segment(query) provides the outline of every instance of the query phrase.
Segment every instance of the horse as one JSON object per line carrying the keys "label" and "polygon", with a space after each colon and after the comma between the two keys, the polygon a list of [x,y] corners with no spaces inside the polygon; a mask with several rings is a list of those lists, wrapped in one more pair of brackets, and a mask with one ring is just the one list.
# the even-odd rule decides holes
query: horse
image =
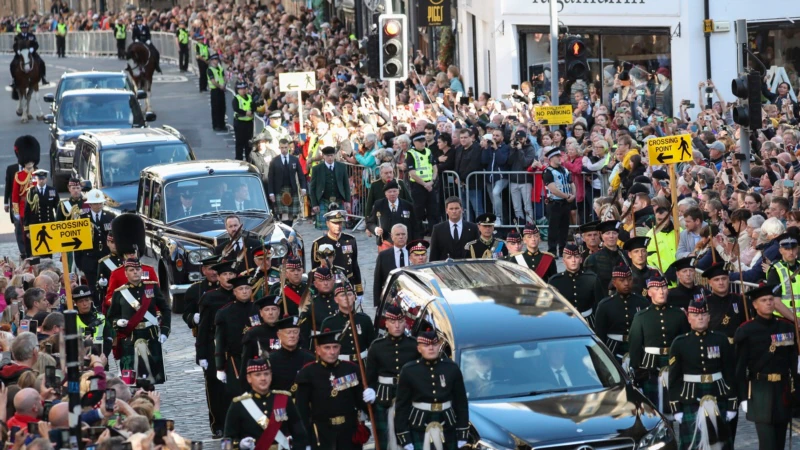
{"label": "horse", "polygon": [[15,88],[12,92],[12,99],[20,101],[16,112],[17,116],[22,117],[22,123],[26,123],[34,118],[30,113],[30,101],[33,96],[40,114],[36,116],[37,120],[43,120],[44,116],[39,99],[39,83],[41,79],[40,68],[36,60],[30,52],[29,48],[33,47],[33,42],[25,40],[14,44],[14,50],[19,53],[19,57],[15,61],[12,68],[12,74],[15,84]]}
{"label": "horse", "polygon": [[148,94],[145,100],[146,112],[151,111],[150,102],[153,75],[155,71],[156,61],[155,57],[146,44],[139,42],[133,42],[128,47],[126,51],[127,66],[126,69],[132,76],[138,88],[143,90]]}

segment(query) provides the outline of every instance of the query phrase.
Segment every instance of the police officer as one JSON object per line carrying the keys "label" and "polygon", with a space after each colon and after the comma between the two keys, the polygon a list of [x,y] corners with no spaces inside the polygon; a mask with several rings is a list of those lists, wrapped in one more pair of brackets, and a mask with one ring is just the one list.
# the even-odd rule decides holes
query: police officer
{"label": "police officer", "polygon": [[718,332],[726,336],[732,345],[735,332],[746,319],[745,306],[742,296],[736,293],[730,292],[730,282],[729,273],[725,268],[725,263],[721,262],[713,265],[702,273],[703,277],[707,279],[712,292],[706,298],[708,311],[710,315],[709,330]]}
{"label": "police officer", "polygon": [[249,276],[239,276],[229,280],[233,292],[234,300],[221,308],[217,313],[214,320],[215,328],[214,340],[216,372],[217,379],[226,384],[226,391],[233,397],[241,395],[242,387],[239,378],[239,371],[242,366],[241,359],[243,345],[241,336],[252,327],[261,323],[257,315],[253,316],[253,307],[251,299],[252,287],[248,284]]}
{"label": "police officer", "polygon": [[438,175],[438,168],[431,150],[426,147],[426,140],[424,132],[419,132],[412,135],[413,148],[409,149],[406,156],[405,162],[410,183],[410,191],[414,201],[413,206],[417,220],[421,222],[428,221],[424,234],[430,236],[434,223],[438,220],[437,196],[435,190],[436,182]]}
{"label": "police officer", "polygon": [[225,114],[226,110],[225,99],[225,86],[226,84],[224,70],[220,63],[219,57],[216,53],[207,58],[209,66],[206,71],[206,76],[210,89],[212,127],[214,131],[227,131],[225,123]]}
{"label": "police officer", "polygon": [[236,94],[232,101],[232,105],[234,113],[235,155],[235,159],[240,160],[247,161],[251,150],[250,141],[253,137],[253,130],[254,106],[252,96],[247,92],[248,86],[246,82],[238,82],[236,85]]}
{"label": "police officer", "polygon": [[209,405],[209,422],[212,434],[218,438],[222,436],[225,414],[232,397],[227,392],[223,383],[216,378],[217,367],[215,357],[215,346],[214,342],[216,331],[215,315],[226,305],[234,300],[233,287],[229,281],[236,277],[237,271],[234,261],[221,261],[210,268],[217,273],[219,287],[208,291],[201,298],[199,304],[199,321],[196,342],[196,356],[198,363],[204,371],[207,401]]}
{"label": "police officer", "polygon": [[184,72],[188,71],[189,55],[189,32],[186,28],[187,24],[185,20],[180,20],[178,29],[176,32],[176,38],[179,45],[179,68],[180,72]]}
{"label": "police officer", "polygon": [[648,237],[641,236],[631,238],[624,244],[623,249],[626,253],[630,262],[630,267],[633,277],[633,287],[632,291],[643,296],[647,295],[646,280],[655,272],[661,274],[656,267],[647,264],[647,247],[650,241]]}
{"label": "police officer", "polygon": [[504,259],[508,261],[512,261],[515,256],[522,253],[524,244],[523,245],[522,237],[516,229],[511,229],[507,234],[505,240],[506,246],[508,250],[508,255]]}
{"label": "police officer", "polygon": [[677,260],[672,263],[667,270],[667,273],[675,273],[678,281],[677,285],[669,290],[668,299],[668,305],[685,309],[691,300],[697,296],[704,296],[703,288],[695,284],[696,271],[694,267],[695,261],[695,257],[686,257]]}
{"label": "police officer", "polygon": [[548,252],[543,252],[539,250],[539,245],[541,237],[538,227],[534,224],[525,224],[523,231],[523,237],[524,247],[522,252],[512,257],[514,261],[532,270],[544,280],[549,279],[558,272],[555,256]]}
{"label": "police officer", "polygon": [[[293,255],[287,259],[283,265],[285,279],[283,293],[281,300],[281,308],[284,315],[296,316],[299,315],[299,309],[302,303],[302,299],[308,288],[308,283],[303,280],[303,269],[301,260]],[[272,295],[277,295],[281,296],[280,283],[277,283],[270,286],[269,293]]]}
{"label": "police officer", "polygon": [[584,270],[581,266],[582,262],[579,249],[576,244],[568,243],[562,252],[564,264],[566,270],[551,277],[547,282],[557,289],[581,314],[588,323],[594,328],[594,310],[605,296],[606,290],[602,287],[596,274]]}
{"label": "police officer", "polygon": [[668,360],[669,348],[676,336],[689,332],[689,325],[683,311],[679,308],[668,305],[667,300],[668,291],[666,278],[656,275],[648,279],[648,294],[652,304],[634,316],[630,331],[630,365],[634,370],[643,392],[662,413],[667,413],[666,404],[662,404],[663,399],[668,398],[665,392],[660,392],[663,386],[668,386]]}
{"label": "police officer", "polygon": [[79,285],[72,289],[72,297],[78,314],[77,318],[78,334],[81,336],[92,336],[93,345],[99,346],[102,352],[107,358],[112,349],[113,340],[111,326],[106,326],[106,317],[95,309],[92,300],[92,294],[90,288],[84,285]]}
{"label": "police officer", "polygon": [[335,210],[325,214],[326,225],[328,230],[326,234],[316,239],[312,245],[312,253],[314,257],[312,261],[312,268],[316,268],[320,266],[322,262],[318,255],[318,250],[322,245],[329,244],[334,248],[335,254],[332,264],[343,269],[347,279],[354,287],[360,305],[363,294],[363,290],[361,272],[358,262],[358,252],[356,239],[352,235],[342,232],[343,224],[345,220],[345,212],[340,210]]}
{"label": "police officer", "polygon": [[[38,169],[31,174],[36,178],[36,184],[31,186],[27,193],[23,223],[27,232],[31,225],[56,221],[56,209],[60,201],[59,195],[54,187],[47,185],[48,170]],[[44,236],[30,235],[28,240],[31,250],[42,244],[46,245],[42,248],[49,248]]]}
{"label": "police officer", "polygon": [[584,263],[584,268],[593,272],[597,275],[603,287],[608,288],[611,281],[611,271],[621,264],[629,265],[627,260],[618,246],[619,229],[620,223],[616,220],[608,220],[600,223],[597,227],[597,231],[600,233],[603,244],[600,250],[595,253],[590,255]]}
{"label": "police officer", "polygon": [[485,213],[477,217],[476,221],[480,234],[478,239],[468,242],[465,246],[465,250],[468,254],[470,258],[489,259],[502,259],[508,256],[508,250],[504,241],[494,236],[494,231],[496,216],[490,213]]}
{"label": "police officer", "polygon": [[109,251],[108,255],[101,258],[97,261],[95,305],[99,308],[102,308],[103,299],[106,297],[106,292],[110,277],[113,272],[122,265],[123,261],[122,256],[117,253],[114,237],[112,233],[108,233],[106,237],[106,247]]}
{"label": "police officer", "polygon": [[306,342],[311,343],[311,337],[319,333],[322,329],[321,325],[324,319],[334,314],[338,311],[338,306],[334,299],[334,285],[333,276],[327,267],[321,267],[313,271],[313,281],[316,293],[312,295],[309,305],[305,305],[305,310],[300,314],[301,338]]}
{"label": "police officer", "polygon": [[280,271],[272,266],[272,251],[268,244],[263,245],[265,246],[255,248],[252,253],[254,262],[256,266],[239,274],[242,276],[246,275],[251,277],[250,283],[253,289],[253,299],[257,299],[265,296],[269,294],[273,286],[280,285]]}
{"label": "police officer", "polygon": [[430,243],[423,239],[417,240],[411,242],[406,245],[406,248],[409,253],[409,264],[410,266],[425,264],[428,258],[428,250],[430,247]]}
{"label": "police officer", "polygon": [[366,377],[369,388],[375,392],[376,400],[376,430],[381,449],[397,448],[393,421],[389,423],[389,418],[394,416],[395,401],[397,393],[397,385],[401,369],[408,363],[420,358],[416,339],[406,335],[406,325],[405,316],[401,308],[393,303],[384,308],[383,319],[387,331],[387,335],[374,341],[369,349],[366,366]]}
{"label": "police officer", "polygon": [[[280,349],[280,342],[277,335],[277,330],[276,323],[281,315],[280,304],[280,297],[273,295],[269,295],[253,301],[253,315],[258,314],[258,321],[253,321],[253,323],[258,323],[244,333],[242,340],[242,354],[241,358],[243,362],[259,357],[267,358],[270,352]],[[243,366],[239,373],[245,373],[246,367]]]}
{"label": "police officer", "polygon": [[649,304],[648,300],[633,289],[633,282],[631,270],[627,265],[621,264],[614,268],[611,274],[615,293],[601,301],[596,308],[595,317],[595,331],[598,337],[608,348],[621,364],[624,360],[629,350],[629,335],[634,316],[641,310],[645,309]]}
{"label": "police officer", "polygon": [[67,33],[67,25],[63,16],[64,15],[59,15],[58,22],[56,26],[56,37],[57,57],[61,58],[65,58],[66,35]]}
{"label": "police officer", "polygon": [[[114,34],[116,42],[117,51],[117,55],[118,59],[122,60],[126,60],[126,49],[127,27],[121,18],[117,18],[115,22],[114,29]],[[200,72],[201,74],[204,72]]]}
{"label": "police officer", "polygon": [[233,399],[225,419],[224,437],[231,439],[233,448],[243,450],[255,450],[257,441],[266,447],[305,449],[308,444],[308,436],[302,420],[291,398],[291,394],[286,391],[272,389],[272,371],[269,361],[262,358],[249,359],[245,364],[244,375],[248,388],[246,393]]}
{"label": "police officer", "polygon": [[310,439],[313,449],[360,450],[366,439],[359,443],[354,442],[358,424],[358,412],[367,410],[356,364],[338,359],[340,348],[339,340],[341,329],[317,334],[314,338],[314,347],[318,360],[303,367],[297,375],[295,391],[295,403],[305,421],[306,430],[310,430]]}
{"label": "police officer", "polygon": [[736,374],[736,385],[740,402],[747,419],[755,424],[760,449],[784,449],[787,428],[792,416],[791,404],[792,400],[793,381],[798,365],[798,349],[796,345],[795,327],[789,322],[775,316],[776,294],[777,286],[768,284],[746,292],[747,300],[751,302],[756,314],[752,320],[745,323],[735,331],[734,341],[737,355]]}
{"label": "police officer", "polygon": [[799,268],[798,257],[798,243],[795,237],[788,233],[784,233],[777,238],[781,259],[773,264],[768,271],[766,279],[768,285],[780,285],[780,301],[776,301],[774,306],[776,313],[791,320],[795,314],[792,310],[792,304],[793,296],[800,298],[800,276],[794,276],[790,283],[789,278]]}
{"label": "police officer", "polygon": [[[339,341],[341,345],[339,359],[345,361],[357,362],[357,356],[355,341],[357,335],[358,347],[361,351],[361,358],[366,359],[368,349],[375,337],[375,333],[372,321],[369,316],[361,312],[354,312],[355,296],[351,286],[346,282],[337,283],[334,288],[334,299],[338,307],[338,311],[324,319],[321,326],[323,330],[341,330]],[[350,313],[352,313],[355,325],[355,332],[350,323]]]}
{"label": "police officer", "polygon": [[208,90],[208,77],[202,75],[207,74],[208,66],[208,61],[210,57],[210,52],[208,38],[203,36],[201,39],[195,42],[196,58],[198,67],[199,81],[199,92],[204,92]]}
{"label": "police officer", "polygon": [[133,42],[140,42],[146,44],[155,58],[155,70],[160,73],[162,73],[160,66],[160,54],[157,48],[151,43],[151,33],[148,25],[143,23],[143,17],[140,13],[135,16],[135,24],[132,30],[132,36]]}
{"label": "police officer", "polygon": [[[670,407],[675,419],[680,425],[680,443],[682,449],[699,448],[711,448],[713,444],[732,445],[730,429],[735,430],[736,423],[727,423],[735,418],[738,412],[737,391],[734,378],[736,362],[733,346],[729,343],[726,336],[708,329],[710,317],[706,302],[702,297],[697,297],[690,302],[687,308],[687,315],[692,331],[675,338],[670,348],[669,357],[669,395]],[[714,425],[706,418],[715,416]],[[709,429],[710,424],[714,429]]]}
{"label": "police officer", "polygon": [[218,279],[218,275],[212,267],[219,262],[219,257],[215,255],[200,261],[200,271],[204,278],[194,283],[188,288],[184,294],[184,310],[182,314],[183,320],[192,331],[193,336],[197,338],[198,326],[200,322],[199,304],[200,300],[204,294],[219,287]]}
{"label": "police officer", "polygon": [[273,385],[275,389],[288,390],[293,393],[296,389],[294,384],[297,374],[303,366],[315,360],[314,356],[309,352],[301,347],[301,342],[300,319],[298,316],[288,316],[276,322],[277,336],[280,343],[280,349],[270,352],[269,357],[270,363],[274,367],[273,376]]}
{"label": "police officer", "polygon": [[419,450],[425,448],[425,444],[435,438],[441,443],[443,449],[450,450],[460,449],[466,444],[469,427],[469,413],[467,397],[462,373],[458,365],[450,359],[440,354],[441,345],[435,330],[427,330],[417,336],[417,348],[422,357],[401,367],[397,388],[396,411],[394,422],[398,444],[406,450]]}
{"label": "police officer", "polygon": [[[107,317],[109,326],[115,326],[118,349],[114,354],[120,356],[119,363],[120,370],[136,370],[137,380],[147,380],[152,384],[163,384],[166,380],[162,348],[170,332],[171,318],[171,306],[166,302],[156,281],[142,281],[142,269],[138,258],[127,258],[124,264],[125,273],[128,282],[114,291]],[[146,343],[146,348],[142,348],[139,343],[143,339]],[[146,309],[143,316],[139,312],[142,308]],[[147,373],[146,367],[149,367],[150,373]]]}
{"label": "police officer", "polygon": [[45,78],[46,72],[46,67],[44,62],[38,53],[39,44],[35,35],[29,31],[29,25],[27,21],[23,20],[19,25],[19,33],[14,38],[14,42],[15,54],[10,65],[11,79],[12,81],[11,88],[15,90],[15,84],[13,70],[14,66],[21,57],[22,50],[30,53],[33,60],[39,64],[41,80],[43,85],[50,84]]}
{"label": "police officer", "polygon": [[563,249],[566,243],[570,220],[570,212],[574,209],[575,194],[575,187],[570,174],[561,164],[561,147],[555,147],[546,154],[549,164],[541,177],[547,189],[549,230],[548,243],[548,252],[558,256],[557,247]]}

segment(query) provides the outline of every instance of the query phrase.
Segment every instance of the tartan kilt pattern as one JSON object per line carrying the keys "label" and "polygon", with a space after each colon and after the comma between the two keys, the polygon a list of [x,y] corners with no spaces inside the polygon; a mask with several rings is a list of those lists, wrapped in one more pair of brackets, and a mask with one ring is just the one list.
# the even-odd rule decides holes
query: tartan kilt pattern
{"label": "tartan kilt pattern", "polygon": [[[134,370],[136,366],[135,344],[138,340],[142,339],[146,340],[148,349],[150,353],[149,360],[151,374],[155,381],[154,384],[163,384],[166,380],[166,374],[164,366],[162,346],[158,340],[158,327],[149,327],[139,330],[133,330],[131,336],[125,339],[120,341],[121,351],[121,357],[119,363],[120,370]],[[137,373],[137,377],[141,377],[144,366],[141,360],[139,369]],[[139,357],[145,357],[143,354]]]}
{"label": "tartan kilt pattern", "polygon": [[[457,450],[457,444],[455,427],[447,426],[448,420],[444,412],[430,412],[427,423],[438,422],[443,425],[443,433],[445,441],[442,446],[443,450]],[[424,449],[425,433],[425,427],[411,427],[411,441],[413,444],[415,449]],[[430,448],[434,448],[431,444]]]}
{"label": "tartan kilt pattern", "polygon": [[[695,441],[694,447],[689,447],[693,439],[696,428],[696,421],[698,414],[699,404],[681,404],[680,411],[684,414],[679,427],[680,432],[679,437],[680,448],[683,450],[690,449],[697,449],[700,438],[699,433]],[[707,395],[714,395],[714,383],[697,383],[695,388],[696,398],[702,398]],[[724,422],[722,426],[728,426],[728,422],[725,422],[727,409],[727,398],[722,398],[717,400],[717,408],[720,414],[718,418],[718,429],[720,420]],[[724,448],[731,448],[733,442],[729,441],[725,443]],[[704,415],[700,419],[705,420]]]}
{"label": "tartan kilt pattern", "polygon": [[660,368],[668,367],[668,355],[659,355],[657,361],[656,368],[649,370],[650,375],[647,381],[642,384],[642,392],[658,409],[659,403],[659,393],[662,388],[664,392],[662,395],[663,403],[662,408],[665,410],[661,413],[668,413],[669,395],[666,387],[661,386],[659,378]]}
{"label": "tartan kilt pattern", "polygon": [[[295,217],[300,215],[302,210],[302,204],[298,196],[297,190],[293,190],[289,187],[285,187],[276,195],[275,210],[275,216],[280,217],[284,214],[288,214],[290,218]],[[285,206],[281,201],[284,192],[289,192],[292,197],[292,204],[289,206]]]}
{"label": "tartan kilt pattern", "polygon": [[324,216],[328,211],[329,201],[323,201],[319,203],[319,211],[316,216],[315,223],[315,228],[319,230],[327,230],[326,220]]}
{"label": "tartan kilt pattern", "polygon": [[388,449],[387,443],[389,438],[396,440],[396,436],[388,437],[388,413],[391,405],[383,405],[377,402],[375,404],[375,430],[377,434],[375,438],[379,441],[381,450]]}

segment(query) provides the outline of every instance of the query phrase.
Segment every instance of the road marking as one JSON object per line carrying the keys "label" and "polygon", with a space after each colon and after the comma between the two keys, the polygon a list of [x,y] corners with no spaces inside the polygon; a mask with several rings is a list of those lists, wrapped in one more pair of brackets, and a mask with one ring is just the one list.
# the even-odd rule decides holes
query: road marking
{"label": "road marking", "polygon": [[178,83],[187,82],[188,78],[184,76],[180,75],[160,75],[153,75],[153,83]]}
{"label": "road marking", "polygon": [[187,370],[185,370],[184,373],[191,373],[202,372],[202,368],[198,367],[193,369]]}
{"label": "road marking", "polygon": [[[55,89],[56,85],[55,83],[51,83],[46,85],[41,85],[39,86],[39,90],[51,89]],[[6,85],[5,87],[5,91],[7,92],[11,92],[12,90],[11,86]]]}

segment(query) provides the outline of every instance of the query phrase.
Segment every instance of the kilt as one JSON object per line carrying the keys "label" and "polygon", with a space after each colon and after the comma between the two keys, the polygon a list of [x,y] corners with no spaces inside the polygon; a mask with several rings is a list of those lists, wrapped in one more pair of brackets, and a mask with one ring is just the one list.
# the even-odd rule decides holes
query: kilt
{"label": "kilt", "polygon": [[[299,198],[296,189],[293,193],[291,187],[285,187],[276,195],[275,208],[275,214],[276,218],[281,218],[283,214],[288,214],[290,219],[299,216],[302,210],[302,203]],[[286,206],[280,201],[285,192],[290,192],[292,199],[292,205]]]}
{"label": "kilt", "polygon": [[120,341],[121,351],[121,357],[119,363],[120,370],[137,370],[136,377],[141,379],[146,367],[141,355],[137,366],[135,350],[135,346],[136,342],[143,339],[146,341],[149,354],[147,356],[149,366],[152,373],[150,373],[154,380],[153,384],[163,384],[166,380],[166,376],[163,359],[162,346],[158,340],[159,336],[159,331],[158,327],[153,326],[143,329],[135,329],[130,337]]}
{"label": "kilt", "polygon": [[[696,438],[694,436],[696,429],[696,421],[698,414],[699,404],[681,404],[680,410],[683,414],[682,421],[679,426],[679,439],[680,449],[684,450],[689,449],[697,449],[700,439],[699,432]],[[717,419],[718,427],[718,431],[720,425],[730,428],[729,424],[726,420],[727,404],[727,399],[719,399],[717,405],[720,414]],[[713,390],[714,383],[698,383],[696,387],[696,397],[701,398],[707,395],[711,395]],[[732,439],[733,433],[726,433],[731,437],[724,443],[724,448],[732,448],[733,441]],[[694,438],[695,444],[692,448],[690,446]],[[702,413],[701,419],[705,420],[704,413]]]}
{"label": "kilt", "polygon": [[316,216],[315,221],[315,228],[319,230],[327,230],[326,220],[324,216],[328,211],[329,201],[324,200],[319,203],[319,211]]}
{"label": "kilt", "polygon": [[[435,422],[437,422],[443,425],[443,431],[444,441],[442,445],[443,450],[457,450],[457,441],[455,428],[447,425],[448,421],[443,410],[442,412],[430,412],[429,415],[428,424]],[[410,431],[412,441],[415,450],[424,448],[425,436],[425,427],[420,428],[412,427]],[[431,444],[430,449],[436,448]]]}
{"label": "kilt", "polygon": [[383,405],[377,402],[375,404],[375,431],[377,435],[375,438],[378,439],[381,450],[386,450],[389,448],[387,444],[391,438],[397,444],[397,436],[388,436],[389,429],[388,424],[388,415],[391,405]]}
{"label": "kilt", "polygon": [[[648,370],[650,376],[642,385],[642,391],[645,396],[663,413],[668,413],[667,408],[669,400],[669,394],[666,386],[662,386],[659,378],[660,372],[660,368],[664,368],[668,367],[668,355],[659,355],[656,368]],[[659,406],[659,398],[662,398],[662,404]]]}

